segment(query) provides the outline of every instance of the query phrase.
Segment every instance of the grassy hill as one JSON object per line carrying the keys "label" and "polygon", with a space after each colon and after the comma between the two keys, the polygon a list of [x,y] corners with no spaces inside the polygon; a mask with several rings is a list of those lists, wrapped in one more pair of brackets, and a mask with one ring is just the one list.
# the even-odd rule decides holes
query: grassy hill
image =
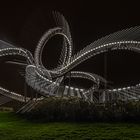
{"label": "grassy hill", "polygon": [[30,122],[17,116],[14,113],[10,112],[0,112],[0,140],[39,140],[37,139],[44,140],[64,140],[62,139],[69,140],[92,140],[90,139],[97,140],[118,140],[122,139],[129,140],[139,140],[140,138],[140,124],[128,123],[76,123],[60,122],[40,123],[36,123]]}

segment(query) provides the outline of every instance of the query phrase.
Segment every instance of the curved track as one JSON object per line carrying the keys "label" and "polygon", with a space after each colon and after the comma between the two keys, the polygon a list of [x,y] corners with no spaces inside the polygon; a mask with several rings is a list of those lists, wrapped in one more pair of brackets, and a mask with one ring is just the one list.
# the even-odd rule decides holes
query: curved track
{"label": "curved track", "polygon": [[[100,89],[100,84],[106,84],[107,82],[105,79],[98,75],[86,72],[76,71],[70,71],[74,68],[81,63],[90,58],[100,54],[108,51],[121,50],[128,50],[140,53],[140,27],[136,27],[124,30],[111,34],[100,39],[92,43],[76,54],[72,54],[73,45],[69,26],[67,22],[64,17],[60,14],[56,12],[57,22],[57,27],[51,29],[45,33],[41,38],[36,48],[34,56],[27,50],[23,48],[15,47],[15,46],[1,40],[0,41],[0,57],[15,56],[20,56],[26,58],[26,67],[25,71],[26,75],[25,76],[26,82],[29,86],[37,91],[39,95],[38,97],[30,97],[28,94],[26,98],[23,93],[22,95],[19,94],[0,87],[0,94],[8,98],[5,102],[10,98],[22,102],[29,102],[21,109],[23,113],[24,112],[29,111],[34,106],[33,101],[43,100],[45,98],[51,96],[67,96],[67,97],[71,96],[75,96],[87,101],[94,102],[101,102],[112,101],[117,99],[124,100],[136,100],[140,99],[140,84],[133,86],[115,89]],[[49,70],[42,64],[42,55],[43,49],[50,38],[56,35],[60,35],[63,36],[63,43],[60,61],[61,62],[55,69]],[[83,89],[76,87],[69,86],[64,84],[65,78],[82,78],[86,80],[90,80],[93,84],[89,89]]]}

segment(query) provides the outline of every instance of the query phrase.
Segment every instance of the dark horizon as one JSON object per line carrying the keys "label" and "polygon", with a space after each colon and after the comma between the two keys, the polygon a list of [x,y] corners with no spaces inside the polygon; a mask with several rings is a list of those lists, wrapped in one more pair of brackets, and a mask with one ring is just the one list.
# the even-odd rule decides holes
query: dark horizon
{"label": "dark horizon", "polygon": [[[29,50],[33,53],[38,41],[43,33],[47,30],[55,25],[53,20],[52,11],[58,11],[63,14],[68,21],[70,25],[73,40],[74,44],[74,51],[75,53],[83,48],[87,45],[104,36],[117,31],[135,26],[140,25],[140,18],[139,9],[136,5],[136,2],[134,5],[123,3],[120,1],[108,3],[104,2],[97,2],[91,3],[80,1],[71,2],[65,1],[54,1],[54,0],[46,2],[44,1],[40,1],[36,2],[31,0],[30,2],[26,1],[12,2],[6,2],[1,3],[0,15],[1,19],[0,26],[0,38],[4,40],[12,43],[18,46],[23,47]],[[79,65],[76,69],[78,70],[89,71],[100,75],[107,78],[111,82],[114,87],[134,85],[140,82],[139,78],[140,74],[140,61],[138,61],[140,58],[139,54],[127,51],[117,51],[115,52],[108,52],[106,55],[102,54],[92,58],[84,63]],[[49,66],[52,63],[56,63],[54,55],[52,56],[53,52],[56,52],[57,48],[49,46],[46,50],[46,60],[44,63]],[[104,61],[105,55],[107,58],[107,74],[105,74],[105,65]],[[12,84],[12,79],[9,79],[10,83]],[[11,67],[8,64],[7,69]],[[16,80],[15,80],[17,84],[20,83]],[[0,76],[4,77],[4,73]],[[55,42],[54,45],[58,45]],[[6,70],[1,70],[4,72]]]}

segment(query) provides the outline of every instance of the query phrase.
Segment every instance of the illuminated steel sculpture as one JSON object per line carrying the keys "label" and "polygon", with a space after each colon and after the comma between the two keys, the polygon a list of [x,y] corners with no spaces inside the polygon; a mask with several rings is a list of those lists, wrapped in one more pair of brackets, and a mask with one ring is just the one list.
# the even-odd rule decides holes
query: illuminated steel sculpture
{"label": "illuminated steel sculpture", "polygon": [[[0,56],[3,57],[9,56],[13,56],[17,55],[26,58],[27,62],[25,79],[27,84],[32,88],[37,91],[39,95],[38,97],[27,95],[26,97],[17,93],[8,90],[4,88],[0,87],[0,94],[2,95],[0,99],[1,103],[2,104],[10,101],[10,99],[16,100],[25,103],[25,104],[19,111],[25,112],[30,111],[37,101],[43,100],[47,97],[53,96],[58,97],[64,96],[67,97],[74,96],[82,99],[86,101],[98,103],[102,103],[119,99],[120,100],[136,100],[140,99],[140,84],[138,83],[137,85],[128,87],[113,89],[100,89],[100,83],[108,83],[105,79],[98,75],[86,72],[76,71],[70,71],[79,64],[88,59],[98,54],[103,53],[108,51],[119,50],[128,50],[133,51],[139,53],[140,51],[140,27],[136,27],[120,31],[104,37],[92,43],[86,47],[76,54],[72,55],[72,49],[73,45],[69,27],[68,23],[62,15],[58,13],[55,13],[57,18],[57,27],[51,29],[46,32],[41,38],[36,48],[35,53],[33,58],[32,54],[27,50],[22,48],[16,47],[8,43],[1,40],[0,43]],[[42,63],[42,55],[43,49],[48,40],[56,35],[60,35],[63,36],[63,46],[61,58],[61,64],[53,70],[48,70]],[[87,79],[93,82],[93,86],[88,89],[83,89],[62,84],[65,79],[70,77],[75,78],[82,78]],[[69,71],[71,74],[67,74]]]}

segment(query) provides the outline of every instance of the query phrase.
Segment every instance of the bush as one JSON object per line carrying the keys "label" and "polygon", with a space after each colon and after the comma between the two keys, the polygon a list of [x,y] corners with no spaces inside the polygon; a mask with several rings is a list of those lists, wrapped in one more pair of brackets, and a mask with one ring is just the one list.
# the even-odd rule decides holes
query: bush
{"label": "bush", "polygon": [[106,121],[104,122],[111,121],[139,121],[140,115],[140,101],[129,101],[125,102],[121,101],[117,101],[113,103],[97,104],[87,102],[82,100],[78,98],[73,97],[67,98],[49,97],[38,103],[33,110],[29,112],[24,114],[25,117],[31,120],[38,121],[43,121],[41,122],[48,121],[95,121]]}

